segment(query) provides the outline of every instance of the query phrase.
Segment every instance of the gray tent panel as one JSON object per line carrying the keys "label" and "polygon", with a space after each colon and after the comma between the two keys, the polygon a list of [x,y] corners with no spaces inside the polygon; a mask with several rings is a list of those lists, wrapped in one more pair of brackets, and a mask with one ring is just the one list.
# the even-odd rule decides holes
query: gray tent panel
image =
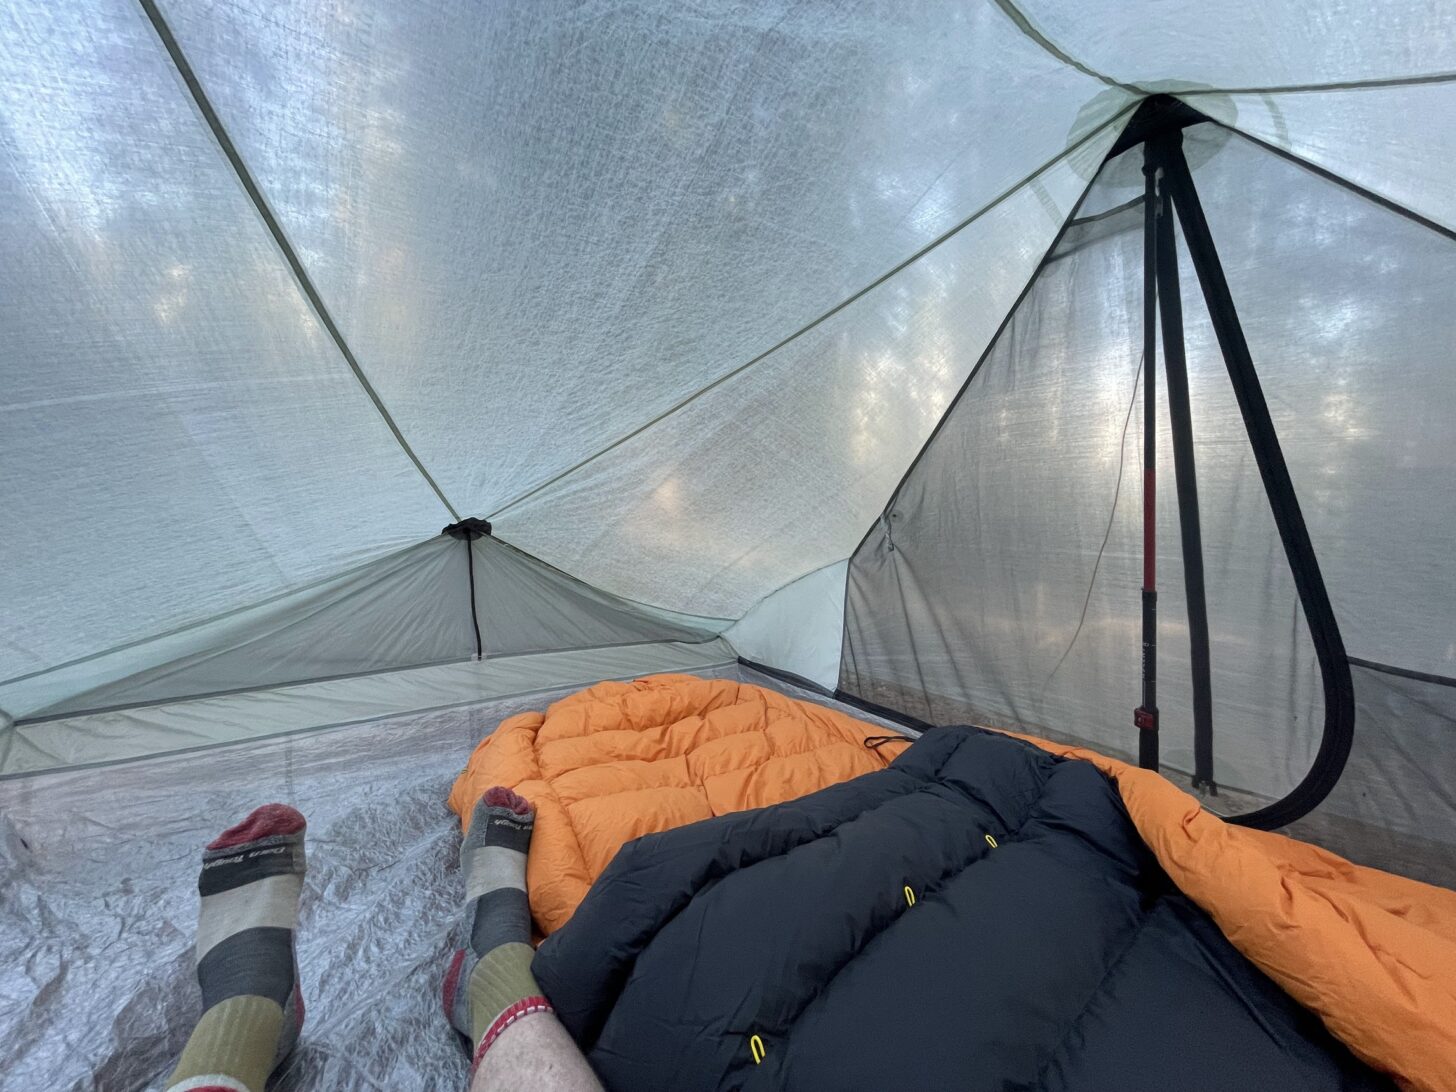
{"label": "gray tent panel", "polygon": [[[725,640],[690,643],[661,642],[472,660],[132,707],[17,724],[0,733],[0,779],[76,767],[101,766],[163,754],[201,750],[436,709],[456,708],[505,697],[588,686],[605,679],[627,679],[655,673],[693,673],[733,663],[736,654]],[[455,755],[456,765],[464,765],[464,752]]]}
{"label": "gray tent panel", "polygon": [[[475,657],[477,624],[486,658],[673,642],[710,643],[728,623],[643,607],[588,586],[490,536],[470,543],[441,535],[367,565],[259,605],[0,685],[0,709],[9,722],[34,723],[66,718],[75,730],[78,715],[307,683],[467,661]],[[0,751],[0,772],[29,767],[7,743]],[[102,761],[113,749],[99,741],[95,757],[76,750],[68,761]],[[125,749],[131,754],[172,747],[148,732],[147,743]]]}
{"label": "gray tent panel", "polygon": [[556,569],[494,537],[486,536],[472,542],[475,565],[475,599],[485,654],[490,656],[599,647],[657,641],[700,642],[710,640],[728,625],[730,620],[695,617],[636,603],[605,592]]}
{"label": "gray tent panel", "polygon": [[[850,564],[841,686],[848,693],[931,722],[973,721],[1023,728],[1130,758],[1137,752],[1140,657],[1143,208],[1140,145],[1109,162],[990,351]],[[1436,877],[1452,842],[1444,822],[1418,822],[1415,815],[1456,813],[1448,779],[1433,778],[1417,757],[1449,751],[1449,691],[1432,682],[1451,660],[1450,619],[1456,615],[1443,528],[1456,525],[1456,390],[1449,378],[1456,243],[1443,231],[1213,124],[1186,129],[1184,143],[1344,642],[1356,667],[1356,742],[1343,783],[1312,818],[1318,840],[1366,862]],[[1223,791],[1204,803],[1236,815],[1284,798],[1313,770],[1325,731],[1325,692],[1313,641],[1192,262],[1181,242],[1179,264],[1211,651],[1213,778]],[[1185,780],[1195,772],[1189,628],[1165,381],[1158,384],[1158,700],[1165,773]]]}

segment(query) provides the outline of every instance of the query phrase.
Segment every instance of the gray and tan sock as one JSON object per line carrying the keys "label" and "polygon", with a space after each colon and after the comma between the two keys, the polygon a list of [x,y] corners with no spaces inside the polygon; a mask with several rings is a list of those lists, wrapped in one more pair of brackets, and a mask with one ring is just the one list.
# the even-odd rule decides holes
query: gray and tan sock
{"label": "gray and tan sock", "polygon": [[494,786],[485,793],[474,809],[470,828],[461,848],[461,863],[466,885],[466,915],[471,927],[469,945],[455,953],[444,982],[444,1007],[453,1027],[473,1044],[473,1062],[477,1066],[487,1049],[506,1027],[532,1013],[553,1011],[530,972],[534,950],[530,943],[531,920],[526,887],[526,863],[535,815],[529,803],[509,789]]}
{"label": "gray and tan sock", "polygon": [[167,1092],[261,1092],[269,1074],[295,1045],[305,1015],[298,982],[294,940],[305,864],[303,815],[288,805],[271,804],[261,807],[206,846],[199,881],[201,899],[196,954],[204,1010],[166,1087]]}

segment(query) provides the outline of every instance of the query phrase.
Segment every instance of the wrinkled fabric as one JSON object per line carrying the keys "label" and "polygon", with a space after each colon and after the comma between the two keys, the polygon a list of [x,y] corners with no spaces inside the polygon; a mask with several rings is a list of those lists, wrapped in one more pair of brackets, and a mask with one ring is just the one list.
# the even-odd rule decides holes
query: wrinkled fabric
{"label": "wrinkled fabric", "polygon": [[[456,863],[458,832],[443,804],[452,771],[472,732],[459,714],[434,717],[431,736],[454,735],[453,746],[425,749],[413,761],[399,751],[405,728],[352,730],[290,745],[260,745],[79,775],[5,811],[4,885],[0,901],[0,1040],[7,1044],[0,1085],[7,1092],[42,1088],[128,1090],[161,1087],[201,1010],[193,953],[198,907],[197,880],[203,843],[263,801],[291,801],[308,815],[306,874],[296,943],[306,1015],[302,1042],[282,1071],[281,1090],[465,1087],[468,1066],[440,1013],[439,989],[464,893]],[[7,799],[23,783],[3,786]]]}
{"label": "wrinkled fabric", "polygon": [[125,1092],[162,1087],[201,1009],[193,962],[202,845],[262,802],[291,802],[307,815],[307,864],[297,950],[306,1016],[301,1042],[280,1073],[273,1092],[465,1089],[469,1066],[441,1011],[441,983],[460,928],[464,891],[458,868],[459,826],[444,802],[452,780],[472,746],[504,718],[563,694],[556,691],[367,724],[102,768],[0,782],[0,1092]]}
{"label": "wrinkled fabric", "polygon": [[542,943],[533,972],[608,1088],[644,1092],[657,1089],[1142,1089],[1388,1088],[1389,1081],[1366,1067],[1237,950],[1202,911],[1174,888],[1134,829],[1111,782],[1088,763],[1063,760],[1024,742],[978,728],[941,728],[926,734],[886,769],[775,807],[726,816],[636,841],[618,854],[569,924]]}
{"label": "wrinkled fabric", "polygon": [[1277,834],[1227,824],[1161,776],[1087,750],[1021,736],[1055,754],[1089,761],[1112,777],[1137,830],[1177,886],[1210,914],[1239,950],[1304,1005],[1320,1015],[1327,1027],[1363,1059],[1397,1075],[1409,1088],[1436,1091],[1456,1087],[1456,892],[1354,864],[1315,846]]}
{"label": "wrinkled fabric", "polygon": [[524,713],[509,720],[478,746],[451,791],[450,804],[466,827],[475,802],[491,786],[504,785],[527,797],[538,810],[527,875],[533,918],[544,935],[562,927],[624,843],[632,839],[727,813],[779,803],[884,767],[892,755],[863,745],[866,738],[882,733],[880,728],[818,704],[794,700],[772,690],[730,680],[658,674],[628,682],[604,682],[555,703],[543,713]]}
{"label": "wrinkled fabric", "polygon": [[[136,763],[0,782],[0,1042],[6,1044],[0,1090],[160,1088],[201,1006],[192,967],[200,846],[260,802],[292,801],[310,816],[309,857],[299,952],[308,1015],[303,1042],[276,1084],[281,1089],[463,1088],[467,1067],[445,1029],[437,990],[464,892],[456,870],[457,822],[442,802],[463,755],[504,717],[547,705],[559,690],[469,707]],[[1089,759],[1114,776],[1139,831],[1179,883],[1263,970],[1330,1023],[1322,997],[1338,998],[1347,1023],[1331,1027],[1363,1054],[1362,1031],[1380,1033],[1372,1047],[1390,1054],[1413,1087],[1449,1088],[1452,1053],[1440,1054],[1440,1029],[1450,1029],[1456,894],[1361,869],[1298,842],[1224,825],[1159,778],[1090,753],[1036,741],[1048,750]],[[1294,930],[1288,917],[1272,917],[1252,931],[1221,880],[1234,866],[1259,884],[1238,897],[1265,896],[1319,912],[1317,923],[1347,937],[1366,934],[1378,943],[1353,963],[1347,946],[1327,950],[1318,930]],[[1424,1071],[1412,1070],[1402,1049],[1419,1039],[1433,1045]],[[1211,846],[1219,857],[1198,879],[1187,874]],[[758,673],[729,667],[725,675],[771,683]],[[1169,805],[1162,825],[1149,801]]]}

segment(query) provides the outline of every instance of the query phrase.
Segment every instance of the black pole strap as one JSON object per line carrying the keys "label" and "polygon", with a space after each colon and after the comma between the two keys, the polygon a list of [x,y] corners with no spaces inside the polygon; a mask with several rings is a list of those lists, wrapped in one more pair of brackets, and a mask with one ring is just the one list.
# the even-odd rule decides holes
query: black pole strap
{"label": "black pole strap", "polygon": [[1156,591],[1156,374],[1157,334],[1156,218],[1159,214],[1158,171],[1149,145],[1144,144],[1145,191],[1144,198],[1143,354],[1144,412],[1143,491],[1143,584],[1141,594],[1142,620],[1142,684],[1141,705],[1134,711],[1134,724],[1139,730],[1139,764],[1143,769],[1157,770],[1159,766],[1159,722],[1156,693],[1157,638]]}
{"label": "black pole strap", "polygon": [[1173,144],[1164,160],[1167,182],[1234,390],[1297,590],[1321,670],[1324,692],[1325,728],[1315,760],[1302,781],[1283,799],[1233,821],[1267,829],[1285,825],[1307,814],[1325,798],[1342,773],[1352,745],[1355,714],[1353,686],[1345,648],[1270,414],[1216,249],[1181,148]]}
{"label": "black pole strap", "polygon": [[469,517],[442,529],[441,533],[463,541],[466,548],[470,611],[475,645],[474,659],[478,661],[483,658],[483,645],[477,610],[473,557],[473,541],[481,537],[491,535],[491,525],[488,521],[474,517]]}
{"label": "black pole strap", "polygon": [[473,558],[473,545],[470,540],[466,540],[465,544],[467,556],[468,580],[471,620],[475,644],[475,659],[479,662],[483,657],[483,643],[478,619],[477,610]]}
{"label": "black pole strap", "polygon": [[1161,172],[1156,220],[1156,271],[1174,462],[1189,629],[1194,736],[1194,787],[1216,792],[1213,771],[1211,669],[1198,490],[1174,228],[1171,204],[1167,199],[1167,163],[1174,154],[1181,158],[1181,131],[1176,129],[1159,134],[1149,141],[1149,154]]}

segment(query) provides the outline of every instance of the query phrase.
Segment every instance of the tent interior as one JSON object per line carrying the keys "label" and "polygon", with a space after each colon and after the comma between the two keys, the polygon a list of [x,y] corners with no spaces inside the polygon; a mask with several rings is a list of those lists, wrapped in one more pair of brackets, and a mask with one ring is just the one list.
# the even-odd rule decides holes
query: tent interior
{"label": "tent interior", "polygon": [[1,464],[0,665],[0,1037],[10,1046],[0,1087],[159,1088],[198,1002],[191,964],[196,847],[257,802],[297,802],[316,844],[299,942],[311,1031],[280,1088],[463,1087],[468,1063],[433,1024],[458,894],[458,825],[444,799],[475,744],[507,717],[605,680],[671,673],[753,682],[899,732],[963,723],[1021,731],[1156,768],[1230,822],[1284,831],[1365,865],[1456,888],[1456,584],[1447,572],[1456,517],[1456,7],[1439,0],[796,2],[386,3],[381,0],[18,0],[0,13]]}

